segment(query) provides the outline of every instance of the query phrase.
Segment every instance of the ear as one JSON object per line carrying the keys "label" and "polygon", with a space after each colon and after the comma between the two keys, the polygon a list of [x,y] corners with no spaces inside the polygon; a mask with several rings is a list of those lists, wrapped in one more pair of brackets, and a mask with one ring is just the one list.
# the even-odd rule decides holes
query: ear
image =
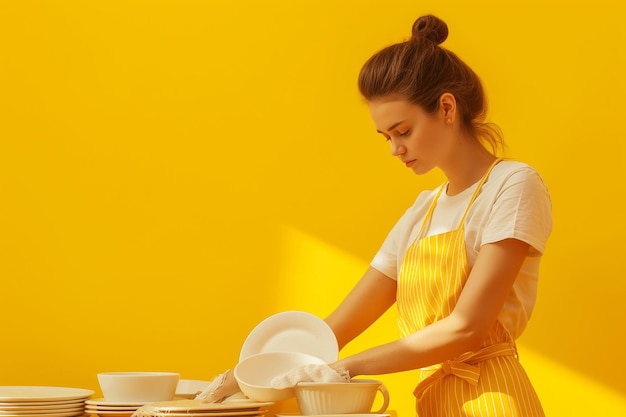
{"label": "ear", "polygon": [[457,106],[455,97],[450,93],[446,92],[441,95],[439,99],[439,110],[446,124],[452,124],[454,123],[457,111]]}

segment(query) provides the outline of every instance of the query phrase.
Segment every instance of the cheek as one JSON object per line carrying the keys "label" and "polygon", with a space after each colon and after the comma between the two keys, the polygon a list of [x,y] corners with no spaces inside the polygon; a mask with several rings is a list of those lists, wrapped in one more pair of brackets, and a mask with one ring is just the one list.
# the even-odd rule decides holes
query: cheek
{"label": "cheek", "polygon": [[421,150],[431,152],[435,151],[440,148],[443,144],[443,131],[439,125],[435,123],[424,123],[417,132],[417,143]]}

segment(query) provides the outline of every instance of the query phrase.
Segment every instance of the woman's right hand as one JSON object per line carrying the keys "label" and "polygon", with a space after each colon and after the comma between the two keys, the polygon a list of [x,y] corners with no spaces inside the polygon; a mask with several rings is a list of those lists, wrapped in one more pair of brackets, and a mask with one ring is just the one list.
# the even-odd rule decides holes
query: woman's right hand
{"label": "woman's right hand", "polygon": [[195,399],[210,403],[220,402],[229,397],[241,391],[232,371],[228,369],[226,372],[216,377],[209,385],[209,386],[196,396]]}

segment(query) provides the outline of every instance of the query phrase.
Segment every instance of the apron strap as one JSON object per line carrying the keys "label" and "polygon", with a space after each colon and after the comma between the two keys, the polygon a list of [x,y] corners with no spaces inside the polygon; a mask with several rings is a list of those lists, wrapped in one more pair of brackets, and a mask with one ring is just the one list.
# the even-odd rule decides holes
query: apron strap
{"label": "apron strap", "polygon": [[458,228],[460,229],[464,228],[464,222],[469,210],[473,203],[480,193],[483,185],[488,178],[492,170],[503,158],[497,158],[491,165],[485,173],[478,184],[476,189],[469,202],[462,217]]}
{"label": "apron strap", "polygon": [[[486,181],[493,168],[503,159],[501,158],[497,158],[488,169],[483,176],[480,181],[467,207],[466,208],[459,225],[458,229],[464,228],[464,222],[467,215],[472,204],[479,194],[482,186]],[[447,181],[441,185],[434,198],[421,225],[419,232],[416,236],[416,240],[420,238],[424,230],[427,225],[429,226],[436,204],[443,190],[447,188],[448,182]]]}
{"label": "apron strap", "polygon": [[430,225],[430,221],[432,217],[433,212],[437,202],[442,192],[447,186],[447,182],[440,186],[430,206],[422,223],[419,231],[416,236],[416,240],[422,236],[422,233],[427,224]]}
{"label": "apron strap", "polygon": [[474,386],[478,385],[480,374],[480,367],[477,363],[502,356],[513,356],[517,357],[517,351],[514,343],[498,343],[487,347],[475,352],[468,352],[456,358],[456,359],[443,362],[439,369],[419,383],[414,391],[414,395],[419,399],[423,394],[425,390],[438,380],[449,375],[453,375],[460,378]]}

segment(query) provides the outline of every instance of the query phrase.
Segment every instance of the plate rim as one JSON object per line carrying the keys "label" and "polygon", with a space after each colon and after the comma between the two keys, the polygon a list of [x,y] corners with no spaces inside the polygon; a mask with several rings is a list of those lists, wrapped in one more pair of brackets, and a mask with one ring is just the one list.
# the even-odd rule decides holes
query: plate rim
{"label": "plate rim", "polygon": [[137,409],[141,407],[109,407],[105,406],[103,407],[91,406],[87,405],[86,407],[85,405],[85,410],[92,411],[103,411],[107,412],[111,411],[124,412],[129,411],[133,412],[137,410]]}
{"label": "plate rim", "polygon": [[[79,399],[86,398],[94,394],[93,390],[81,388],[46,386],[0,386],[0,402],[35,402],[44,401],[46,402],[54,400],[58,401],[63,400]],[[15,393],[10,393],[12,389]]]}
{"label": "plate rim", "polygon": [[180,405],[175,404],[169,405],[154,405],[157,404],[163,404],[169,402],[157,402],[146,405],[145,412],[176,414],[178,411],[187,414],[194,414],[194,411],[202,412],[211,411],[228,411],[226,410],[241,411],[259,409],[263,407],[267,407],[274,404],[273,402],[264,402],[256,401],[252,402],[248,401],[232,401],[217,403],[206,403],[194,400],[182,400],[177,401]]}
{"label": "plate rim", "polygon": [[[323,360],[327,363],[331,363],[337,360],[339,352],[338,343],[336,337],[328,324],[323,320],[314,314],[308,312],[296,310],[289,310],[274,314],[266,318],[256,325],[248,335],[245,340],[240,351],[239,360],[240,361],[254,354],[268,352],[274,350],[268,350],[258,349],[253,346],[259,343],[253,341],[273,326],[280,330],[286,330],[290,329],[303,330],[310,333],[309,329],[313,326],[322,334],[315,333],[316,338],[321,336],[327,340],[332,346],[327,349],[327,352],[313,352],[309,351],[303,352],[319,358]],[[312,326],[288,326],[287,324],[289,317],[294,318],[298,318],[301,320],[295,320],[295,324],[300,323],[306,323],[314,325]],[[324,345],[326,343],[316,343],[315,346]],[[296,351],[287,349],[286,351]]]}
{"label": "plate rim", "polygon": [[83,407],[85,406],[84,400],[80,400],[82,401],[60,403],[58,404],[49,404],[27,403],[13,403],[15,404],[7,403],[0,403],[0,411],[25,410],[44,410],[65,409],[69,409]]}
{"label": "plate rim", "polygon": [[237,417],[235,416],[246,417],[260,417],[266,415],[269,409],[247,410],[238,409],[236,410],[229,410],[212,412],[190,413],[176,413],[164,412],[160,413],[148,414],[145,416],[152,417],[165,417],[169,416],[176,417],[212,417],[210,416],[217,417],[221,416],[225,417],[230,416]]}
{"label": "plate rim", "polygon": [[392,415],[388,413],[365,413],[339,414],[335,413],[327,414],[323,414],[307,415],[305,416],[299,413],[276,413],[274,417],[351,417],[349,416],[356,417],[389,417]]}
{"label": "plate rim", "polygon": [[53,409],[34,409],[36,410],[28,409],[20,409],[4,410],[0,409],[0,417],[15,415],[40,415],[44,416],[52,414],[59,414],[75,412],[82,411],[85,409],[83,405],[78,407],[67,408]]}
{"label": "plate rim", "polygon": [[76,417],[86,415],[85,411],[81,409],[73,412],[59,413],[36,414],[2,414],[2,417]]}

